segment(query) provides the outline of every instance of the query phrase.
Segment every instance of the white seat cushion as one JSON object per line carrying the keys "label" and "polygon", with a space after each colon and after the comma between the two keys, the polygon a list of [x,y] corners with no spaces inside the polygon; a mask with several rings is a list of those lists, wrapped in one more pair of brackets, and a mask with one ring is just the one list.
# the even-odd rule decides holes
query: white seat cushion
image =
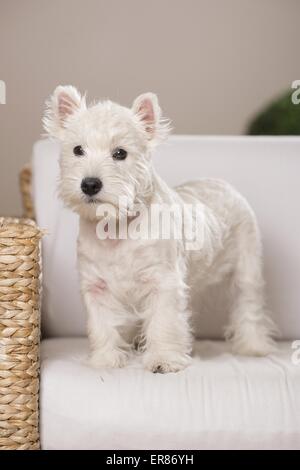
{"label": "white seat cushion", "polygon": [[267,358],[232,357],[225,342],[197,341],[195,348],[195,355],[192,365],[180,373],[163,375],[150,373],[141,367],[141,357],[133,357],[127,368],[112,370],[93,370],[84,363],[89,348],[86,338],[46,339],[42,343],[41,392],[40,410],[41,414],[41,441],[43,449],[300,449],[300,365],[293,364],[291,343],[281,343],[279,352]]}

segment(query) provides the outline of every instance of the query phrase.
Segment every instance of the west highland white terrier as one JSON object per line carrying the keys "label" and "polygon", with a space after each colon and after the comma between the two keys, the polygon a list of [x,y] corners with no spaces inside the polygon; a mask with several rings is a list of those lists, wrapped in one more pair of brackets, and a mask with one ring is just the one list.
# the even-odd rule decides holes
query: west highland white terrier
{"label": "west highland white terrier", "polygon": [[[151,371],[165,373],[178,371],[189,365],[192,346],[189,285],[196,282],[201,293],[230,274],[231,283],[232,309],[225,337],[231,341],[234,352],[247,355],[266,355],[274,349],[273,337],[275,327],[265,308],[261,239],[255,216],[247,201],[225,181],[204,178],[171,189],[156,173],[151,160],[151,152],[169,133],[168,121],[163,119],[156,95],[149,93],[143,94],[134,101],[131,109],[109,101],[104,101],[87,107],[85,98],[72,86],[58,86],[48,103],[43,123],[47,133],[61,142],[60,175],[59,191],[64,203],[80,215],[80,229],[78,241],[78,259],[82,293],[88,316],[88,332],[91,346],[90,363],[96,367],[123,367],[136,337],[143,354],[144,366]],[[155,238],[100,238],[97,233],[97,225],[103,218],[103,214],[99,215],[99,208],[108,204],[117,209],[114,219],[118,223],[134,219],[130,211],[137,202],[141,208],[139,216],[148,220],[152,205],[197,205],[201,242],[197,249],[187,249],[185,237]]]}

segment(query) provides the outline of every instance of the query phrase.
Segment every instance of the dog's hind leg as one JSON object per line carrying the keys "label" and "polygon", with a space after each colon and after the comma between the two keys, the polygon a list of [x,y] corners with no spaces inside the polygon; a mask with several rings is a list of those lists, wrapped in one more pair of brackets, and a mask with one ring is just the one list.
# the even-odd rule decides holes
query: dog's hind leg
{"label": "dog's hind leg", "polygon": [[260,235],[254,218],[244,222],[237,229],[236,235],[237,239],[237,254],[236,265],[234,271],[232,288],[233,302],[232,311],[229,324],[225,330],[225,337],[231,341],[234,352],[238,354],[263,356],[272,352],[276,348],[272,336],[278,332],[272,320],[266,311],[264,282],[262,270],[262,253]]}

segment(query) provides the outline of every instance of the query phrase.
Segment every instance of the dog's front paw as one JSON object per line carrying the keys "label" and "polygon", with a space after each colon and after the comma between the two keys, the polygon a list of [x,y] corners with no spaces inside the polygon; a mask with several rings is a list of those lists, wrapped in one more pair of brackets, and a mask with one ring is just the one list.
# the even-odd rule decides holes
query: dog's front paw
{"label": "dog's front paw", "polygon": [[116,349],[114,350],[106,351],[100,350],[96,350],[91,353],[88,362],[90,366],[97,369],[102,368],[120,368],[125,366],[128,360],[128,356],[126,352],[121,350]]}
{"label": "dog's front paw", "polygon": [[147,352],[144,356],[143,360],[145,367],[149,370],[154,373],[163,373],[177,372],[182,370],[190,364],[190,358],[187,354],[171,353],[172,352],[164,353],[155,353]]}
{"label": "dog's front paw", "polygon": [[238,334],[234,335],[231,339],[232,350],[234,354],[250,356],[266,356],[273,353],[277,351],[277,347],[275,342],[270,336],[258,333],[255,337],[250,337],[250,338],[238,335]]}

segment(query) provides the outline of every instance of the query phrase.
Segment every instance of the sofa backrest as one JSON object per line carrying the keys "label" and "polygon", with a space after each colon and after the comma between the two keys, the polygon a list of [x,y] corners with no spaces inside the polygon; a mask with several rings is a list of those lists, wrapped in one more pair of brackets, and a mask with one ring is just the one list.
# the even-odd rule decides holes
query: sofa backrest
{"label": "sofa backrest", "polygon": [[[240,192],[244,194],[256,212],[263,236],[265,267],[269,304],[284,339],[300,338],[300,144],[300,137],[227,137],[173,136],[153,154],[155,167],[162,177],[172,186],[187,180],[205,176],[222,178],[233,184]],[[79,291],[76,263],[76,239],[78,231],[78,216],[63,207],[57,196],[59,145],[52,141],[44,140],[36,143],[33,150],[33,195],[37,221],[40,227],[49,231],[42,241],[43,265],[43,294],[42,323],[44,336],[74,336],[85,335],[85,315]],[[203,338],[221,338],[227,314],[221,306],[215,305],[215,313],[202,306],[196,324],[196,335]]]}

